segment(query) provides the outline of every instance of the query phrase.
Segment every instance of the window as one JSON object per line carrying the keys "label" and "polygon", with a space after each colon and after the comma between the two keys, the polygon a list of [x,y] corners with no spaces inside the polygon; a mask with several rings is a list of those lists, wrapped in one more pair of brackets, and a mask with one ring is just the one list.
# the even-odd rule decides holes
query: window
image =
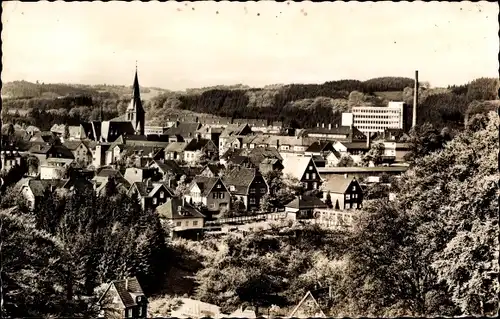
{"label": "window", "polygon": [[313,170],[313,166],[311,164],[309,167],[309,170]]}
{"label": "window", "polygon": [[255,194],[255,188],[250,188],[250,192],[251,194]]}
{"label": "window", "polygon": [[345,206],[346,209],[350,209],[350,203],[346,203]]}
{"label": "window", "polygon": [[312,179],[315,179],[316,177],[316,173],[312,173]]}
{"label": "window", "polygon": [[266,190],[263,188],[261,188],[260,191],[261,194],[265,194]]}
{"label": "window", "polygon": [[213,199],[216,199],[217,197],[217,193],[213,193]]}
{"label": "window", "polygon": [[153,197],[153,204],[157,204],[157,198]]}
{"label": "window", "polygon": [[357,198],[357,194],[352,194],[352,198],[355,199]]}
{"label": "window", "polygon": [[162,192],[164,191],[160,192],[160,198],[164,198],[164,192]]}
{"label": "window", "polygon": [[198,221],[193,221],[193,226],[197,226],[198,225]]}
{"label": "window", "polygon": [[176,225],[177,226],[181,226],[181,222],[177,222]]}
{"label": "window", "polygon": [[313,185],[313,189],[317,189],[318,186],[316,181],[315,183],[314,181]]}
{"label": "window", "polygon": [[126,317],[128,318],[132,318],[132,308],[131,310],[130,308],[126,310]]}
{"label": "window", "polygon": [[350,198],[350,194],[346,194],[345,196],[346,200],[349,200]]}
{"label": "window", "polygon": [[219,183],[216,188],[221,188],[221,185]]}
{"label": "window", "polygon": [[224,193],[219,193],[219,197],[220,199],[224,199],[225,195],[224,197]]}
{"label": "window", "polygon": [[306,179],[309,179],[309,173],[306,173]]}
{"label": "window", "polygon": [[143,309],[144,308],[140,307],[138,309],[138,316],[142,316],[143,314]]}
{"label": "window", "polygon": [[253,204],[252,205],[256,203],[256,202],[255,198],[250,198],[249,202],[251,203],[249,204]]}

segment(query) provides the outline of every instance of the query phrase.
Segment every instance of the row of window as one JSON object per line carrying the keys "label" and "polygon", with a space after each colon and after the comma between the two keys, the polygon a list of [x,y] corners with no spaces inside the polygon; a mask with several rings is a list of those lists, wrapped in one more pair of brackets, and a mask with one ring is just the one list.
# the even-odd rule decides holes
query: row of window
{"label": "row of window", "polygon": [[[351,198],[350,194],[346,194],[345,197],[346,200],[350,200]],[[352,199],[356,199],[358,198],[358,194],[352,194]]]}
{"label": "row of window", "polygon": [[366,108],[359,109],[357,108],[353,108],[353,113],[355,114],[364,113],[373,114],[378,113],[378,114],[397,113],[395,112],[399,113],[402,111],[398,108],[386,108],[382,109]]}
{"label": "row of window", "polygon": [[[178,227],[182,226],[182,221],[177,221],[176,224],[177,228]],[[198,226],[198,221],[192,221],[192,226]],[[189,226],[190,222],[191,221],[185,221],[185,226]]]}
{"label": "row of window", "polygon": [[316,179],[316,173],[311,173],[311,175],[308,173],[304,174],[306,175],[305,177],[306,179],[310,179],[310,175],[311,177],[311,179]]}
{"label": "row of window", "polygon": [[212,196],[213,196],[213,199],[224,199],[225,197],[225,193],[221,192],[220,193],[218,192],[214,192]]}

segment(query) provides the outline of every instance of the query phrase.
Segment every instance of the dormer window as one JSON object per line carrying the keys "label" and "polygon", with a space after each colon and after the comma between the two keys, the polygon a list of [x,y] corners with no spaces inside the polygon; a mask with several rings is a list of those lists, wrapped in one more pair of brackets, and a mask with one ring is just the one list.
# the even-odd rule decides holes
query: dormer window
{"label": "dormer window", "polygon": [[230,187],[230,191],[235,191],[235,189],[234,185],[231,185]]}

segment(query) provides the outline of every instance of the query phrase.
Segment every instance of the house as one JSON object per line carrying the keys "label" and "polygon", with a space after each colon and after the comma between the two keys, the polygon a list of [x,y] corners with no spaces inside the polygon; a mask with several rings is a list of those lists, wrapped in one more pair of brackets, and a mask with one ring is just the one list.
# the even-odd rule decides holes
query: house
{"label": "house", "polygon": [[212,140],[218,149],[219,142],[219,138],[222,133],[225,129],[222,127],[215,127],[211,125],[213,124],[204,124],[200,129],[196,131],[196,134],[200,134],[201,138]]}
{"label": "house", "polygon": [[108,287],[98,301],[101,311],[100,316],[106,318],[146,318],[147,316],[148,301],[136,277],[117,280],[111,282]]}
{"label": "house", "polygon": [[159,206],[166,203],[167,199],[174,196],[174,192],[163,183],[161,182],[153,182],[150,180],[143,182],[136,182],[132,183],[128,192],[129,196],[135,195],[140,202],[143,211],[151,210],[155,210]]}
{"label": "house", "polygon": [[317,122],[317,127],[304,130],[304,134],[307,136],[324,140],[337,141],[353,142],[365,139],[364,134],[354,126],[339,126],[338,124],[333,127],[330,123],[326,128],[324,122],[321,126]]}
{"label": "house", "polygon": [[[168,225],[171,230],[175,233],[190,231],[198,231],[203,229],[205,216],[196,208],[192,205],[186,202],[185,198],[171,197],[163,204],[158,206],[156,209],[162,223]],[[198,232],[199,235],[202,232]]]}
{"label": "house", "polygon": [[93,155],[92,157],[91,144],[89,143],[85,143],[84,141],[72,140],[63,141],[63,145],[71,151],[74,156],[75,162],[79,164],[84,167],[86,167],[92,163]]}
{"label": "house", "polygon": [[268,193],[268,185],[256,168],[246,168],[238,167],[226,172],[223,177],[224,184],[228,187],[231,194],[233,196],[243,204],[246,210],[251,211],[255,211],[259,210],[262,197]]}
{"label": "house", "polygon": [[219,155],[224,154],[230,147],[237,148],[241,148],[242,146],[243,136],[252,135],[252,130],[248,124],[229,124],[224,130],[221,134],[219,138]]}
{"label": "house", "polygon": [[334,147],[342,156],[343,154],[350,155],[353,160],[357,163],[361,161],[362,157],[370,150],[370,143],[368,138],[367,142],[335,142]]}
{"label": "house", "polygon": [[165,133],[165,134],[169,136],[169,142],[189,142],[196,137],[196,131],[201,128],[201,123],[191,122],[180,122],[182,123],[177,122],[175,126],[169,128]]}
{"label": "house", "polygon": [[33,143],[33,144],[28,151],[29,154],[34,156],[38,158],[40,165],[44,165],[47,164],[47,158],[57,158],[70,159],[74,160],[74,155],[66,146],[62,145],[56,145],[44,143]]}
{"label": "house", "polygon": [[20,166],[22,162],[22,157],[18,150],[2,148],[0,152],[0,171],[10,171],[10,169],[16,166]]}
{"label": "house", "polygon": [[331,176],[322,184],[323,198],[325,202],[329,193],[330,195],[332,203],[334,209],[338,210],[357,209],[362,208],[363,196],[363,191],[359,183],[355,178],[346,176]]}
{"label": "house", "polygon": [[119,171],[114,169],[108,168],[102,168],[97,171],[96,176],[92,180],[95,189],[98,195],[105,195],[104,191],[105,191],[107,184],[112,180],[113,180],[119,192],[127,192],[130,188],[130,184],[123,176]]}
{"label": "house", "polygon": [[260,168],[262,173],[266,171],[278,169],[283,169],[282,163],[283,159],[279,152],[276,148],[272,147],[256,147],[258,148],[245,149],[245,153],[246,153],[250,161],[253,165],[253,167]]}
{"label": "house", "polygon": [[107,163],[106,159],[107,153],[111,145],[110,143],[105,143],[97,142],[96,146],[95,144],[95,149],[93,149],[93,158],[92,165],[97,169],[101,167],[101,166],[110,165],[110,163]]}
{"label": "house", "polygon": [[200,203],[207,207],[209,211],[223,211],[230,208],[230,194],[228,189],[220,177],[211,178],[211,177],[196,176],[191,183],[188,194],[184,196],[189,203]]}
{"label": "house", "polygon": [[217,152],[217,146],[210,139],[206,139],[202,138],[198,135],[197,137],[193,139],[185,146],[184,151],[184,161],[189,164],[192,165],[196,164],[199,160],[199,156],[202,154],[208,158],[212,158]]}
{"label": "house", "polygon": [[305,154],[307,156],[324,156],[329,152],[336,151],[334,147],[333,146],[332,142],[328,141],[317,141],[312,144],[306,149]]}
{"label": "house", "polygon": [[214,164],[207,164],[204,168],[200,174],[200,176],[209,177],[217,177],[221,176],[224,166],[222,166]]}
{"label": "house", "polygon": [[161,177],[158,179],[165,182],[172,187],[176,186],[176,181],[179,180],[181,176],[185,175],[184,170],[178,165],[176,161],[172,160],[154,160],[149,162],[146,166],[157,171],[156,172]]}
{"label": "house", "polygon": [[65,177],[67,171],[72,163],[74,163],[74,159],[62,158],[50,157],[52,158],[48,158],[44,164],[39,165],[40,177],[42,180],[46,179],[50,180],[55,179],[61,179]]}
{"label": "house", "polygon": [[171,142],[165,149],[165,160],[174,160],[179,161],[184,160],[184,151],[188,143],[184,142]]}
{"label": "house", "polygon": [[305,186],[306,190],[315,190],[320,188],[322,181],[312,157],[286,157],[283,162],[283,176],[295,178]]}
{"label": "house", "polygon": [[171,311],[170,317],[175,318],[190,318],[194,319],[209,318],[221,318],[222,316],[221,310],[218,306],[211,304],[192,299],[186,298],[180,298],[181,304],[177,309]]}
{"label": "house", "polygon": [[317,209],[327,208],[327,205],[317,197],[313,196],[299,195],[292,201],[285,205],[285,212],[288,214],[295,214],[295,219],[309,219],[313,218],[314,210]]}
{"label": "house", "polygon": [[44,196],[47,191],[53,192],[57,189],[61,188],[66,184],[67,180],[45,180],[31,179],[27,179],[17,184],[20,185],[20,190],[23,197],[27,202],[28,206],[31,210],[35,209],[40,203]]}
{"label": "house", "polygon": [[154,168],[144,167],[129,167],[125,169],[124,178],[131,184],[135,183],[136,182],[143,182],[149,179],[155,180],[156,171]]}
{"label": "house", "polygon": [[250,319],[257,318],[257,314],[256,314],[255,310],[254,310],[247,308],[243,309],[243,307],[239,307],[237,310],[229,315],[229,318],[248,318]]}

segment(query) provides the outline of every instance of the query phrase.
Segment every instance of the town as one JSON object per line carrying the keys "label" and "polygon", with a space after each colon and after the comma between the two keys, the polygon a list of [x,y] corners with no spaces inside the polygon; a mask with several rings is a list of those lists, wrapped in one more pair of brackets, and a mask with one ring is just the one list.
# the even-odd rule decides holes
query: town
{"label": "town", "polygon": [[222,85],[177,91],[153,87],[150,63],[136,63],[126,67],[125,85],[93,85],[16,81],[2,83],[0,158],[0,293],[2,318],[36,317],[63,318],[289,318],[374,316],[495,316],[499,309],[498,177],[499,79],[479,76],[462,85],[430,86],[426,63],[400,76],[388,76],[359,80],[339,80],[317,84],[278,84],[259,87]]}

